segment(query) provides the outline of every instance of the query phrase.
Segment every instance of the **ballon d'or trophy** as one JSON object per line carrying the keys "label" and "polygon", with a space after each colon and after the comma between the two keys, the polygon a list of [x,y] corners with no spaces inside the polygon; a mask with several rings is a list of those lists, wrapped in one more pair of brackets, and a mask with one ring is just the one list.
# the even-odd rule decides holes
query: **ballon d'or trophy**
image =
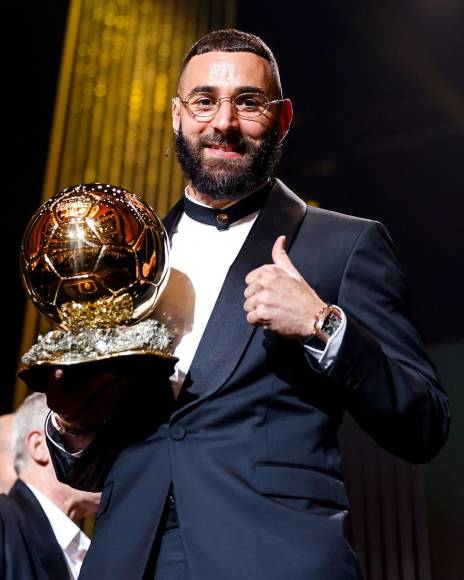
{"label": "ballon d'or trophy", "polygon": [[177,359],[171,355],[171,336],[165,325],[149,317],[167,282],[169,271],[169,244],[163,225],[153,210],[136,195],[119,187],[97,183],[70,187],[56,194],[40,207],[27,226],[21,246],[21,266],[23,283],[30,298],[41,313],[60,328],[38,336],[38,340],[22,358],[23,367],[18,374],[32,390],[45,391],[54,368],[72,368],[73,373],[85,371],[87,375],[117,369],[119,364],[126,375],[131,373],[131,368],[147,368],[147,372],[160,373],[169,377]]}

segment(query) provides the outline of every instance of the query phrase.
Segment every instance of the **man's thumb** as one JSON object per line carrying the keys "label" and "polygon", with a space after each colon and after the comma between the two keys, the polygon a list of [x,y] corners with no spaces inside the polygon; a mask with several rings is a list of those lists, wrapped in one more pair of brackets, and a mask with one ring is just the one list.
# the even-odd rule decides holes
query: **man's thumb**
{"label": "man's thumb", "polygon": [[282,267],[291,273],[298,274],[299,273],[292,263],[285,250],[286,236],[282,235],[276,239],[272,251],[272,257],[274,264]]}

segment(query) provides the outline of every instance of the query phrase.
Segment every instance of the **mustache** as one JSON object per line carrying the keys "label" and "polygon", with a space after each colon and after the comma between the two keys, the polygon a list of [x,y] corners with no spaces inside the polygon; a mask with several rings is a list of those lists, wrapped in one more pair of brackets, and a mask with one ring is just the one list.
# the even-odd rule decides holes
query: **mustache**
{"label": "mustache", "polygon": [[198,141],[198,145],[201,147],[220,146],[225,146],[223,147],[231,146],[235,148],[238,152],[244,152],[248,150],[248,144],[246,140],[239,135],[218,135],[214,134],[210,136],[201,136]]}

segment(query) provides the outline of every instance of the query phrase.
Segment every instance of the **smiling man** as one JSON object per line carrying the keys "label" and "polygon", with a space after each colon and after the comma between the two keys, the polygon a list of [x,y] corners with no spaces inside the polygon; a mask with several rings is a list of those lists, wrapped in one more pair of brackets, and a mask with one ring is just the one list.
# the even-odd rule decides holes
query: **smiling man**
{"label": "smiling man", "polygon": [[[67,370],[57,370],[48,390],[49,403],[54,412],[46,425],[59,478],[78,487],[104,490],[94,538],[81,579],[160,580],[343,580],[360,578],[359,566],[342,533],[348,502],[343,482],[337,431],[346,410],[384,448],[410,462],[428,462],[442,446],[448,431],[447,399],[410,315],[404,279],[388,234],[380,223],[308,207],[273,175],[293,115],[290,100],[283,98],[277,64],[269,48],[257,36],[233,30],[211,32],[196,43],[185,58],[172,108],[177,156],[189,181],[183,197],[164,220],[171,239],[171,278],[154,315],[168,323],[174,335],[174,353],[179,360],[169,385],[170,402],[155,399],[164,390],[160,377],[148,376],[122,394],[120,377],[110,374],[94,378],[70,392]],[[151,394],[152,404],[142,400]]]}
{"label": "smiling man", "polygon": [[220,207],[253,191],[264,184],[271,175],[280,157],[281,143],[289,127],[292,117],[291,102],[287,99],[283,99],[277,67],[257,54],[244,52],[224,53],[214,51],[191,57],[191,66],[185,66],[181,76],[178,95],[173,101],[173,126],[177,135],[176,148],[178,158],[185,172],[191,180],[190,193],[196,199]]}

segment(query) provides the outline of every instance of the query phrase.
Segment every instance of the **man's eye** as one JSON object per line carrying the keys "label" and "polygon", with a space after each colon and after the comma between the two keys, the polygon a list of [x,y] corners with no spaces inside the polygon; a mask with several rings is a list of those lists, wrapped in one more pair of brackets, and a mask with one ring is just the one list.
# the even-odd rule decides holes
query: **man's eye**
{"label": "man's eye", "polygon": [[244,96],[244,97],[236,99],[236,106],[242,109],[255,110],[262,106],[262,100],[257,97],[251,96]]}
{"label": "man's eye", "polygon": [[198,96],[190,101],[191,106],[202,108],[214,107],[215,103],[215,101],[213,98],[205,96]]}

